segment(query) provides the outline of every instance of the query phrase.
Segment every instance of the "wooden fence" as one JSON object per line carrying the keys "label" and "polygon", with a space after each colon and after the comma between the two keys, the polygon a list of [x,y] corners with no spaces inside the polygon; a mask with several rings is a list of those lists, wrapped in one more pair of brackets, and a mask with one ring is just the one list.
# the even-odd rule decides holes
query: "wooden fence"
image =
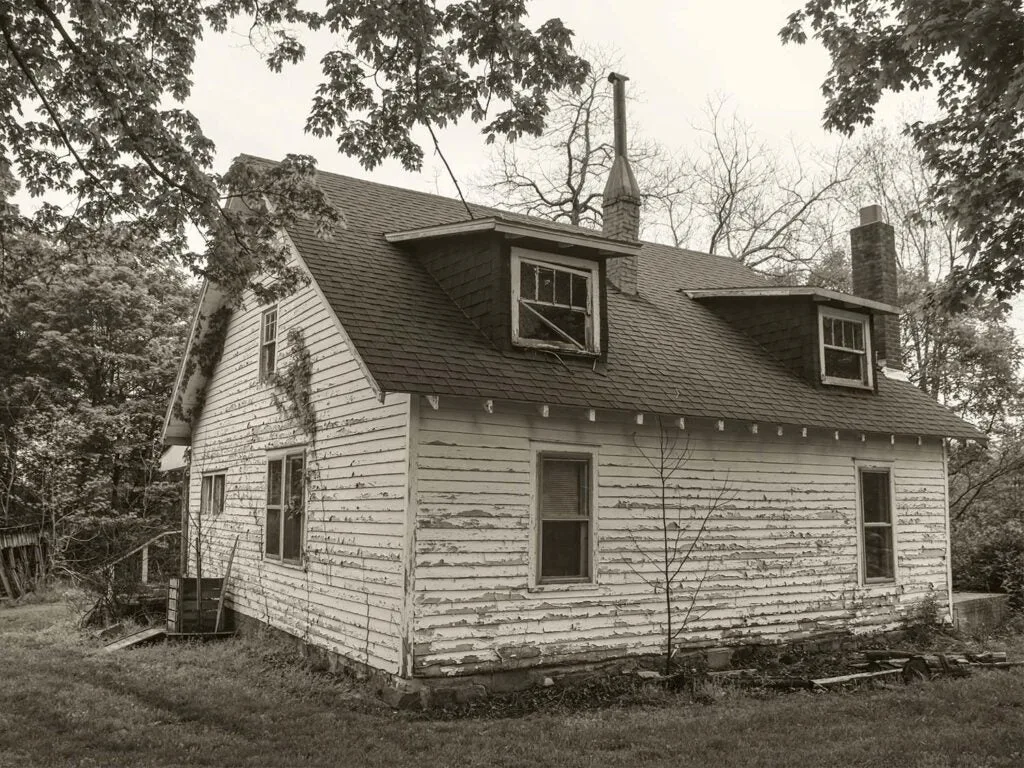
{"label": "wooden fence", "polygon": [[37,525],[25,525],[16,527],[0,528],[0,598],[15,599],[32,590],[35,583],[43,578],[45,572],[47,541]]}

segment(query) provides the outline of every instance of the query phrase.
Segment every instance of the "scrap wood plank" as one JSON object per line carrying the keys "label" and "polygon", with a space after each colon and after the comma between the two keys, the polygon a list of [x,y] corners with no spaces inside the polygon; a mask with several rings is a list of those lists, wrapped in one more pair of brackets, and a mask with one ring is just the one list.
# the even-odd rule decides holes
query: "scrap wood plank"
{"label": "scrap wood plank", "polygon": [[108,653],[132,647],[165,636],[167,633],[166,627],[151,627],[132,634],[105,646],[104,651]]}
{"label": "scrap wood plank", "polygon": [[236,535],[227,563],[224,578],[220,592],[218,602],[214,629],[214,633],[220,632],[222,623],[225,598],[232,568],[233,561],[240,535]]}
{"label": "scrap wood plank", "polygon": [[897,675],[901,674],[903,670],[897,669],[882,670],[869,672],[862,672],[827,678],[814,679],[810,681],[813,686],[824,687],[857,680]]}

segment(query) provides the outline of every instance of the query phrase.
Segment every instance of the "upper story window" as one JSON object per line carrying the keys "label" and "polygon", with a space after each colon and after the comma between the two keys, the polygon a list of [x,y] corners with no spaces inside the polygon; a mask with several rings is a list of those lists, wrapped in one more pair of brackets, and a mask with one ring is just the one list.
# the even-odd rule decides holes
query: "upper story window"
{"label": "upper story window", "polygon": [[267,380],[276,368],[277,315],[277,308],[273,307],[263,312],[261,324],[260,343],[260,359],[259,372],[260,380]]}
{"label": "upper story window", "polygon": [[583,353],[600,353],[600,301],[598,264],[580,259],[517,249],[512,249],[512,338],[515,345]]}
{"label": "upper story window", "polygon": [[873,374],[871,360],[870,330],[867,316],[836,309],[821,307],[819,311],[819,339],[822,382],[826,384],[865,388],[873,387]]}

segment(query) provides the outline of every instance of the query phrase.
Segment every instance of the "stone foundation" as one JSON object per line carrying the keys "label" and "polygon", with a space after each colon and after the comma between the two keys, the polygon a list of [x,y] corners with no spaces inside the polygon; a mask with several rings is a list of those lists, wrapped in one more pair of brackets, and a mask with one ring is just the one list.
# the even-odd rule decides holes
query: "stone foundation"
{"label": "stone foundation", "polygon": [[[315,670],[348,676],[367,685],[388,705],[397,709],[424,709],[466,704],[492,696],[543,687],[579,685],[597,678],[621,675],[657,678],[665,665],[661,655],[636,655],[617,659],[513,669],[448,677],[406,678],[384,672],[344,656],[310,644],[299,638],[242,614],[234,613],[233,619],[240,634],[269,633],[284,643],[293,645],[297,655]],[[769,653],[785,648],[795,651],[835,651],[862,640],[864,636],[832,631],[791,642],[708,647],[681,651],[673,662],[683,670],[712,671],[744,666]],[[895,639],[902,633],[897,631],[884,634]]]}

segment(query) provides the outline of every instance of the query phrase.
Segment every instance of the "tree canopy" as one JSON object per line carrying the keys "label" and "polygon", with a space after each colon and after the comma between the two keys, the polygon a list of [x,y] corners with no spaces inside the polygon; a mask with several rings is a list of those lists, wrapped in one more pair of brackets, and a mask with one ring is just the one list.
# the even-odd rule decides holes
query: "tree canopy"
{"label": "tree canopy", "polygon": [[[225,175],[213,172],[214,146],[184,103],[190,93],[197,42],[207,30],[221,31],[244,19],[251,35],[270,42],[265,63],[276,71],[305,57],[304,35],[323,28],[337,35],[338,46],[321,59],[323,78],[312,97],[307,129],[317,135],[334,137],[339,148],[370,168],[393,156],[408,169],[418,169],[424,159],[418,131],[426,131],[437,144],[433,129],[465,117],[480,124],[487,139],[539,134],[548,110],[547,95],[556,88],[580,86],[588,65],[571,51],[571,33],[557,18],[528,29],[524,0],[465,0],[439,6],[428,2],[380,4],[374,0],[327,0],[320,10],[306,10],[298,0],[0,0],[0,165],[9,166],[33,196],[55,192],[72,200],[72,206],[44,205],[30,224],[51,238],[84,237],[113,221],[152,243],[165,257],[179,257],[197,273],[214,279],[235,295],[256,285],[252,277],[261,270],[277,274],[279,291],[290,291],[298,276],[288,272],[277,231],[294,218],[314,218],[328,234],[339,216],[313,182],[313,159],[294,155],[275,170],[244,162]],[[199,254],[188,248],[188,237],[197,230],[206,240]],[[247,206],[225,206],[232,197],[243,197]]]}
{"label": "tree canopy", "polygon": [[934,175],[934,193],[942,213],[959,226],[968,258],[953,271],[959,297],[989,285],[1000,299],[1016,293],[1024,283],[1024,150],[1024,10],[1019,3],[1000,0],[950,0],[938,4],[930,0],[811,0],[791,15],[780,33],[784,42],[804,43],[809,33],[821,42],[831,56],[832,66],[822,88],[826,101],[824,126],[847,133],[871,123],[882,94],[908,89],[933,91],[939,113],[935,119],[912,121],[906,128]]}

